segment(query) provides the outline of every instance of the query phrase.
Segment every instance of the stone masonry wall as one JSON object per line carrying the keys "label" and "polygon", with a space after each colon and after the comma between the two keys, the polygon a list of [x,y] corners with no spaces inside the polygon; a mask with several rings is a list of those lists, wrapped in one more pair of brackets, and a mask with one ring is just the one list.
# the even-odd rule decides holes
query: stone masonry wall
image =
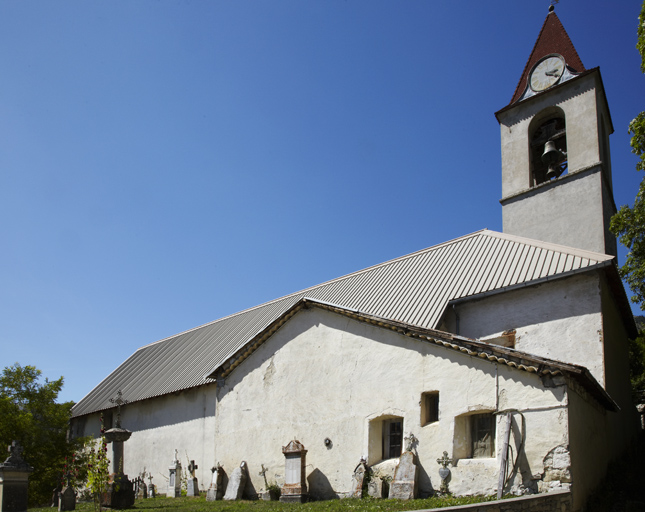
{"label": "stone masonry wall", "polygon": [[[524,496],[517,498],[507,499],[475,504],[441,508],[431,510],[440,510],[444,512],[520,512],[572,512],[572,494],[568,491],[555,491],[548,493]],[[418,512],[429,512],[429,509],[417,511]]]}

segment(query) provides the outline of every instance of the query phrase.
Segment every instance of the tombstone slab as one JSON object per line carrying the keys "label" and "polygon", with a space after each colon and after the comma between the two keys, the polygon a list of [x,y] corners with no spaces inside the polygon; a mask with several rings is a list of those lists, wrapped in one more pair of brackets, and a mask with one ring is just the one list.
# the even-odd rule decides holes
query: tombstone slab
{"label": "tombstone slab", "polygon": [[76,493],[71,486],[66,486],[60,493],[58,503],[58,510],[59,512],[75,510],[76,500]]}
{"label": "tombstone slab", "polygon": [[390,485],[389,498],[400,499],[405,500],[414,499],[416,495],[417,466],[414,462],[414,454],[409,451],[405,451],[401,456],[395,472],[394,477]]}
{"label": "tombstone slab", "polygon": [[287,446],[281,448],[285,458],[285,482],[281,489],[280,502],[298,502],[302,503],[306,502],[308,498],[306,478],[306,455],[307,451],[304,446],[294,438]]}
{"label": "tombstone slab", "polygon": [[211,484],[207,492],[206,500],[209,501],[221,500],[224,495],[224,484],[225,472],[222,466],[218,462],[217,466],[214,466],[211,470],[213,474]]}
{"label": "tombstone slab", "polygon": [[28,476],[34,469],[22,459],[22,448],[16,440],[8,447],[9,457],[0,466],[0,512],[25,512],[27,509],[28,497]]}
{"label": "tombstone slab", "polygon": [[195,470],[198,469],[198,465],[196,465],[194,460],[191,460],[188,466],[188,470],[190,475],[187,481],[187,496],[193,496],[191,497],[199,496],[198,480],[195,476]]}
{"label": "tombstone slab", "polygon": [[385,486],[383,481],[380,477],[373,476],[368,485],[368,494],[370,497],[380,499],[385,497]]}
{"label": "tombstone slab", "polygon": [[175,450],[175,458],[169,467],[169,479],[167,493],[167,497],[181,497],[181,472],[182,468],[181,464],[177,458],[177,450]]}
{"label": "tombstone slab", "polygon": [[248,479],[248,470],[246,462],[243,460],[239,467],[236,468],[231,475],[223,499],[226,500],[238,500],[242,498],[245,486]]}
{"label": "tombstone slab", "polygon": [[353,473],[352,482],[352,486],[350,492],[350,497],[355,498],[362,498],[363,487],[368,470],[366,461],[363,457],[359,463],[356,467]]}

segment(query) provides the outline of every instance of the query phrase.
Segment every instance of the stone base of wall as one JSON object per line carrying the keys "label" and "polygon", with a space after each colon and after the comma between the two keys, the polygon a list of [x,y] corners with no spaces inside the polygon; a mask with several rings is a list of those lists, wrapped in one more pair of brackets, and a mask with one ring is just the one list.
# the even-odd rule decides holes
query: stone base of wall
{"label": "stone base of wall", "polygon": [[547,493],[523,496],[518,498],[514,498],[481,503],[433,509],[420,510],[416,512],[430,512],[430,510],[439,510],[442,512],[460,511],[459,512],[566,512],[572,512],[573,508],[573,499],[570,491],[566,490],[564,491],[555,491]]}

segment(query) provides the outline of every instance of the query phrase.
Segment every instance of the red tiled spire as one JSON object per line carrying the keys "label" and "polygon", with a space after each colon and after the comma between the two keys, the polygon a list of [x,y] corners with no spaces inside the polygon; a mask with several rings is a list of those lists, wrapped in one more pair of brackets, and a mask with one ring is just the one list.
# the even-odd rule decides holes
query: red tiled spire
{"label": "red tiled spire", "polygon": [[529,73],[538,60],[547,55],[554,53],[560,54],[564,57],[566,65],[574,72],[579,73],[586,70],[577,52],[559,19],[551,6],[543,25],[532,52],[526,64],[518,84],[511,100],[510,104],[516,102],[521,96],[526,88]]}

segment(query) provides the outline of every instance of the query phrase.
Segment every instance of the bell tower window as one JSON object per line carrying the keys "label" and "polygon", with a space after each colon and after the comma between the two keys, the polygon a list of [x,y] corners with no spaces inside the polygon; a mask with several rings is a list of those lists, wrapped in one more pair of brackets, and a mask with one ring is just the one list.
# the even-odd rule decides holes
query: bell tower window
{"label": "bell tower window", "polygon": [[566,126],[564,113],[558,112],[551,115],[545,119],[536,122],[536,126],[531,132],[530,145],[532,174],[531,179],[531,186],[536,186],[565,174],[567,170],[567,157]]}

